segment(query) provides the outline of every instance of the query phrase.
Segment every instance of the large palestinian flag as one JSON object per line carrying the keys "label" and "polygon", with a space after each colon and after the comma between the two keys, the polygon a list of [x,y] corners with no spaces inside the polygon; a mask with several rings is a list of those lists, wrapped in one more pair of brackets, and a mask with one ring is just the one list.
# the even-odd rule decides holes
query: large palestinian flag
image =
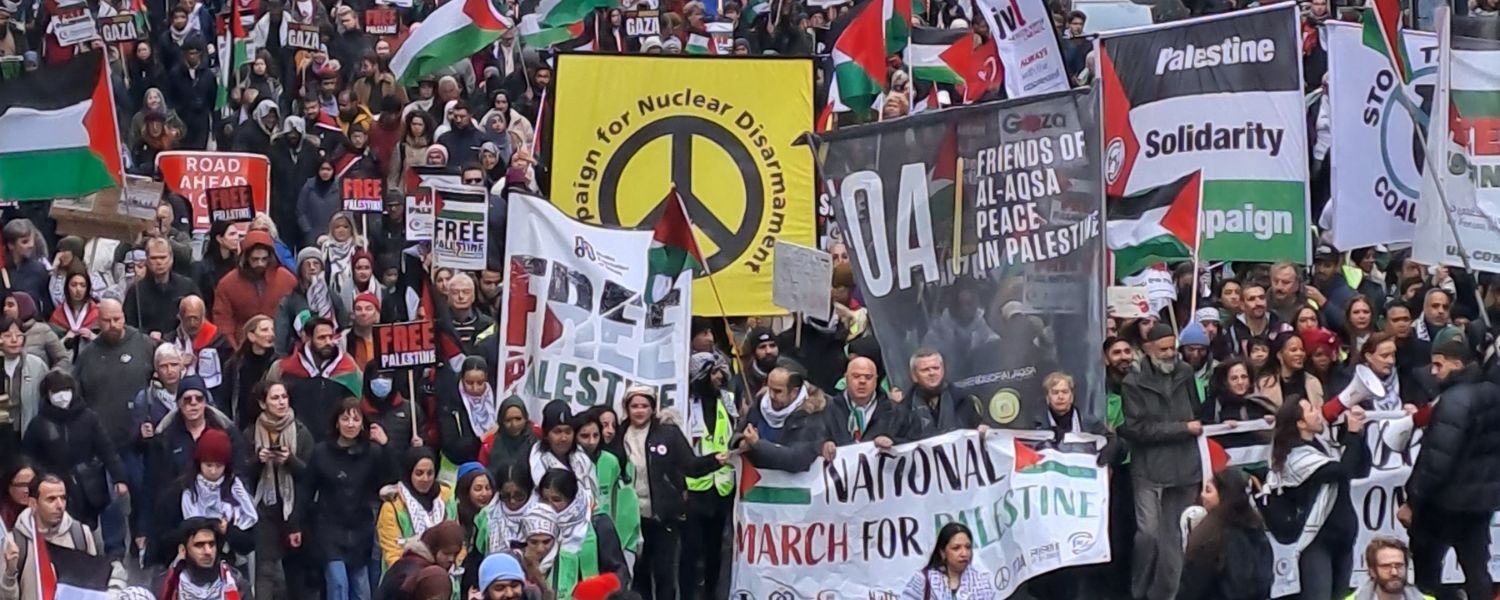
{"label": "large palestinian flag", "polygon": [[886,84],[886,59],[885,17],[881,12],[883,5],[880,0],[862,0],[833,23],[828,37],[832,42],[833,79],[828,96],[829,112],[844,112],[852,110],[860,114],[869,114],[884,92]]}
{"label": "large palestinian flag", "polygon": [[975,55],[973,34],[967,29],[947,29],[924,27],[917,27],[912,30],[906,61],[911,69],[911,76],[915,79],[958,85],[964,84],[966,75],[972,76],[978,61]]}
{"label": "large palestinian flag", "polygon": [[1107,219],[1107,243],[1114,255],[1115,275],[1117,279],[1133,274],[1153,264],[1191,258],[1196,247],[1201,193],[1201,171],[1195,171],[1174,182],[1127,197],[1109,197],[1106,205]]}
{"label": "large palestinian flag", "polygon": [[34,71],[0,86],[0,200],[42,200],[77,197],[120,185],[123,172],[117,121],[105,63],[100,52],[87,52],[61,64]]}
{"label": "large palestinian flag", "polygon": [[1107,196],[1128,197],[1175,182],[1196,170],[1202,173],[1200,257],[1205,260],[1290,261],[1306,264],[1310,260],[1306,136],[1297,13],[1293,4],[1279,5],[1103,35],[1097,41]]}
{"label": "large palestinian flag", "polygon": [[426,17],[420,28],[414,28],[391,61],[391,69],[402,85],[414,86],[420,77],[456,63],[489,46],[513,25],[512,18],[492,0],[454,0],[443,5]]}

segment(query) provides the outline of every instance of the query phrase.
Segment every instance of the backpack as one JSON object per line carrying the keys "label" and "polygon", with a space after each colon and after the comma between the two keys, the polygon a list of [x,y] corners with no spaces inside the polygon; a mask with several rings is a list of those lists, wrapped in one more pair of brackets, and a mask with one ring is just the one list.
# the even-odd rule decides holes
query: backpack
{"label": "backpack", "polygon": [[[70,525],[69,533],[74,549],[88,551],[90,547],[89,535],[82,524],[75,519]],[[17,538],[16,542],[19,552],[18,564],[23,571],[28,558],[32,539],[18,530],[11,531]]]}

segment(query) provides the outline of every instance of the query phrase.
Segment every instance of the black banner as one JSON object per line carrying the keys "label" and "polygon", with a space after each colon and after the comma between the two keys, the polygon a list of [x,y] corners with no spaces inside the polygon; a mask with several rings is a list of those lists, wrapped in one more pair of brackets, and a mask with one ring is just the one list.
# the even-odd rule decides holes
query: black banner
{"label": "black banner", "polygon": [[1046,416],[1045,377],[1058,371],[1074,379],[1077,406],[1103,418],[1105,406],[1102,391],[1103,240],[1102,201],[1094,139],[1082,119],[1089,115],[1086,91],[1077,90],[1014,101],[945,110],[873,125],[843,129],[827,135],[823,175],[839,230],[830,234],[846,241],[892,384],[906,389],[911,383],[907,360],[920,349],[931,348],[943,354],[948,382],[956,397],[976,403],[991,425],[1033,429]]}

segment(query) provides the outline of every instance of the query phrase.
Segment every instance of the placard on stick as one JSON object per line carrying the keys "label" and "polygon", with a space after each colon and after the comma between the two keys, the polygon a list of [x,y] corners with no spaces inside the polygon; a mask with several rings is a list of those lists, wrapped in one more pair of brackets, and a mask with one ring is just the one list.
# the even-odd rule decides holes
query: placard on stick
{"label": "placard on stick", "polygon": [[398,369],[429,366],[438,363],[433,326],[431,320],[424,320],[387,324],[378,324],[373,327],[375,363],[380,370]]}
{"label": "placard on stick", "polygon": [[141,38],[140,33],[136,20],[136,12],[127,12],[120,14],[99,18],[97,22],[102,40],[107,43],[120,43],[134,41]]}
{"label": "placard on stick", "polygon": [[1150,315],[1150,307],[1148,289],[1143,286],[1109,286],[1106,290],[1106,316],[1121,319],[1135,319]]}
{"label": "placard on stick", "polygon": [[254,216],[253,201],[253,193],[250,185],[233,185],[230,186],[210,188],[205,191],[207,202],[210,208],[210,219],[214,222],[239,222],[252,220]]}
{"label": "placard on stick", "polygon": [[424,186],[418,188],[415,194],[406,196],[406,212],[405,216],[406,236],[409,241],[428,241],[432,239],[435,227],[436,207],[436,197],[432,188]]}
{"label": "placard on stick", "polygon": [[624,11],[623,18],[626,35],[635,38],[642,38],[654,35],[659,35],[659,10],[636,10],[634,11]]}
{"label": "placard on stick", "polygon": [[364,14],[364,27],[366,32],[372,35],[396,35],[399,30],[398,18],[395,8],[387,6],[378,6],[366,10]]}
{"label": "placard on stick", "polygon": [[382,201],[383,187],[383,181],[377,178],[345,178],[342,183],[343,210],[351,212],[360,213],[380,213],[383,209]]}
{"label": "placard on stick", "polygon": [[816,249],[777,240],[774,248],[772,301],[777,305],[788,310],[819,318],[828,316],[831,306],[831,282],[832,264],[830,254]]}
{"label": "placard on stick", "polygon": [[318,26],[314,24],[305,24],[289,20],[285,22],[286,29],[286,45],[301,50],[315,51],[321,44],[321,38]]}

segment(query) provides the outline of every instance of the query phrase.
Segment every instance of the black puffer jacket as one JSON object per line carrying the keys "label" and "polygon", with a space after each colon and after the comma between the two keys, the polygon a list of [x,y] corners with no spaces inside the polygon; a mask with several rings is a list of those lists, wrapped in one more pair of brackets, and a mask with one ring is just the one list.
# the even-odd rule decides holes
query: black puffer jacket
{"label": "black puffer jacket", "polygon": [[61,409],[44,399],[37,416],[29,424],[22,439],[22,450],[48,472],[56,474],[66,481],[69,495],[68,512],[82,522],[93,523],[108,503],[110,493],[105,474],[117,481],[127,481],[123,463],[97,415],[84,406],[76,391],[69,409]]}
{"label": "black puffer jacket", "polygon": [[833,440],[823,413],[829,400],[818,389],[809,388],[808,395],[802,406],[787,417],[780,428],[773,428],[765,416],[759,398],[750,400],[747,414],[740,424],[735,434],[742,435],[746,425],[755,425],[761,440],[746,453],[754,466],[793,472],[806,472],[818,457],[825,442]]}
{"label": "black puffer jacket", "polygon": [[1441,383],[1439,398],[1422,440],[1422,448],[1406,486],[1407,501],[1418,510],[1435,509],[1457,512],[1490,512],[1500,509],[1500,386],[1483,379],[1477,365],[1470,364]]}

